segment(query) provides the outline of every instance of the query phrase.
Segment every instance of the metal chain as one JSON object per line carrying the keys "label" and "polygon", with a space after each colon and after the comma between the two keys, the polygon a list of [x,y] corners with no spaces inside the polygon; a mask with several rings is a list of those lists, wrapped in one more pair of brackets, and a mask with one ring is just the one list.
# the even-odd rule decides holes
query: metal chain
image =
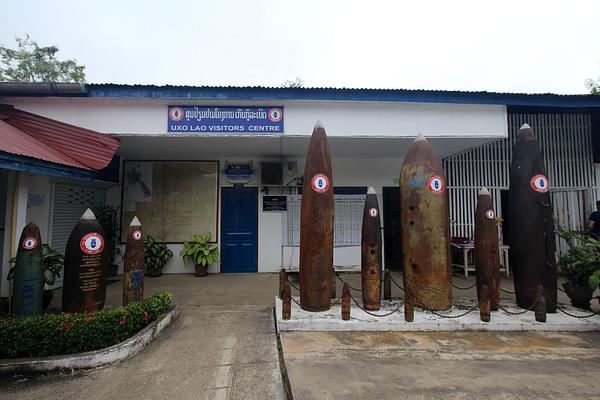
{"label": "metal chain", "polygon": [[405,289],[401,286],[400,285],[393,277],[391,273],[389,275],[391,280],[397,287],[403,291],[405,291]]}
{"label": "metal chain", "polygon": [[501,291],[508,294],[515,294],[515,292],[513,292],[500,288],[500,292]]}
{"label": "metal chain", "polygon": [[351,298],[357,306],[358,307],[363,311],[368,314],[375,317],[386,317],[395,313],[399,311],[402,306],[403,306],[404,302],[401,302],[396,309],[384,314],[376,314],[363,308],[351,293],[350,296]]}
{"label": "metal chain", "polygon": [[473,285],[466,287],[460,287],[454,284],[452,284],[452,287],[460,290],[467,290],[471,289],[476,286],[476,281]]}
{"label": "metal chain", "polygon": [[600,315],[600,312],[593,312],[589,314],[585,315],[578,315],[572,314],[563,309],[559,307],[557,307],[558,310],[563,313],[571,317],[579,319],[584,319],[592,317],[596,315]]}
{"label": "metal chain", "polygon": [[339,277],[338,273],[335,273],[335,276],[343,283],[348,285],[350,289],[355,291],[362,292],[362,289],[358,289],[351,286],[345,281],[341,278]]}
{"label": "metal chain", "polygon": [[288,281],[290,285],[290,286],[299,291],[300,291],[300,288],[292,283],[291,282],[289,279]]}
{"label": "metal chain", "polygon": [[[291,294],[292,293],[287,293],[290,297],[291,300],[296,304],[302,308],[302,305],[296,300],[294,298]],[[338,304],[342,299],[342,297],[338,297],[332,304],[331,302],[331,306]]]}
{"label": "metal chain", "polygon": [[538,303],[539,299],[539,296],[537,296],[536,299],[533,304],[529,308],[524,310],[525,311],[517,312],[513,312],[509,311],[506,309],[500,304],[498,304],[499,308],[501,309],[508,314],[513,315],[521,315],[533,310]]}
{"label": "metal chain", "polygon": [[470,308],[470,309],[463,313],[458,315],[447,315],[441,314],[433,310],[431,310],[424,308],[423,309],[432,313],[437,316],[438,316],[442,318],[451,319],[460,318],[480,308],[478,304],[475,305]]}

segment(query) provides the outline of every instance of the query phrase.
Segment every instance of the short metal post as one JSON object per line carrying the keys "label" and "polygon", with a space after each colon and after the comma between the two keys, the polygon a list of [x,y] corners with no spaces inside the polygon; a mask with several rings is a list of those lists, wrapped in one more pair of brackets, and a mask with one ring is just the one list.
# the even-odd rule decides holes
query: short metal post
{"label": "short metal post", "polygon": [[390,271],[386,269],[384,273],[384,300],[391,300],[391,276]]}
{"label": "short metal post", "polygon": [[286,269],[281,269],[280,273],[279,274],[279,298],[282,299],[283,299],[283,297],[284,283],[289,280],[288,279],[287,272],[284,270]]}
{"label": "short metal post", "polygon": [[341,308],[342,318],[344,320],[349,320],[350,318],[350,289],[348,284],[344,283],[343,287],[342,296],[342,304]]}
{"label": "short metal post", "polygon": [[331,294],[331,299],[335,299],[336,297],[336,281],[335,268],[336,267],[332,266],[332,275]]}
{"label": "short metal post", "polygon": [[291,287],[289,281],[286,279],[283,285],[283,290],[282,313],[282,319],[285,320],[289,320],[291,317]]}
{"label": "short metal post", "polygon": [[536,321],[546,323],[546,303],[543,286],[540,284],[537,288],[537,303],[535,309],[535,317]]}

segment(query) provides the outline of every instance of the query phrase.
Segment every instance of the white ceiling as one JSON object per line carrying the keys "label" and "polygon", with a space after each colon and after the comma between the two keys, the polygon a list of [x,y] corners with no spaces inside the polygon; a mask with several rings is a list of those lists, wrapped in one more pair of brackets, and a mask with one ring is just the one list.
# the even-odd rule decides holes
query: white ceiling
{"label": "white ceiling", "polygon": [[[130,136],[120,136],[121,144],[118,154],[127,159],[180,159],[190,160],[204,158],[235,157],[305,157],[310,136],[258,137],[184,137],[162,136],[146,136],[132,135]],[[403,158],[413,141],[413,138],[367,138],[329,137],[329,143],[332,157],[339,158]],[[430,141],[440,157],[446,157],[463,151],[499,139],[481,138],[434,138]]]}

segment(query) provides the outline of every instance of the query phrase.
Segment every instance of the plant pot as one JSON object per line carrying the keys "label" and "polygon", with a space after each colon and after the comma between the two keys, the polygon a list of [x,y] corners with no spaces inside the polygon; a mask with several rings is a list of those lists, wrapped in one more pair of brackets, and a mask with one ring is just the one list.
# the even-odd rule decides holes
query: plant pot
{"label": "plant pot", "polygon": [[573,306],[581,309],[590,310],[590,302],[592,298],[594,290],[588,286],[578,285],[574,285],[570,282],[566,282],[562,284],[567,295],[570,299]]}
{"label": "plant pot", "polygon": [[199,265],[195,265],[195,275],[198,276],[206,276],[208,273],[208,265],[203,265],[205,266]]}
{"label": "plant pot", "polygon": [[113,277],[117,275],[118,267],[118,265],[114,264],[109,264],[107,268],[106,275],[108,277]]}
{"label": "plant pot", "polygon": [[147,275],[151,277],[158,277],[162,275],[162,269],[158,268],[148,268],[147,271]]}

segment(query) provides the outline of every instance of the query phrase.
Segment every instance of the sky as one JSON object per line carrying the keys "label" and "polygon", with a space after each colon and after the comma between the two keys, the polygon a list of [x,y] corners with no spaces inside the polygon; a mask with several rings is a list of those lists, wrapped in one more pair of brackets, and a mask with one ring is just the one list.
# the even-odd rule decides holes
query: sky
{"label": "sky", "polygon": [[134,1],[0,0],[0,45],[15,47],[14,37],[28,34],[41,45],[59,46],[58,58],[73,59],[86,66],[86,81],[93,83],[153,84],[160,85],[278,86],[288,79],[301,78],[306,87],[396,88],[416,89],[571,94],[587,92],[584,82],[586,78],[600,79],[600,0],[536,1],[531,0],[475,1],[416,1],[290,0]]}

